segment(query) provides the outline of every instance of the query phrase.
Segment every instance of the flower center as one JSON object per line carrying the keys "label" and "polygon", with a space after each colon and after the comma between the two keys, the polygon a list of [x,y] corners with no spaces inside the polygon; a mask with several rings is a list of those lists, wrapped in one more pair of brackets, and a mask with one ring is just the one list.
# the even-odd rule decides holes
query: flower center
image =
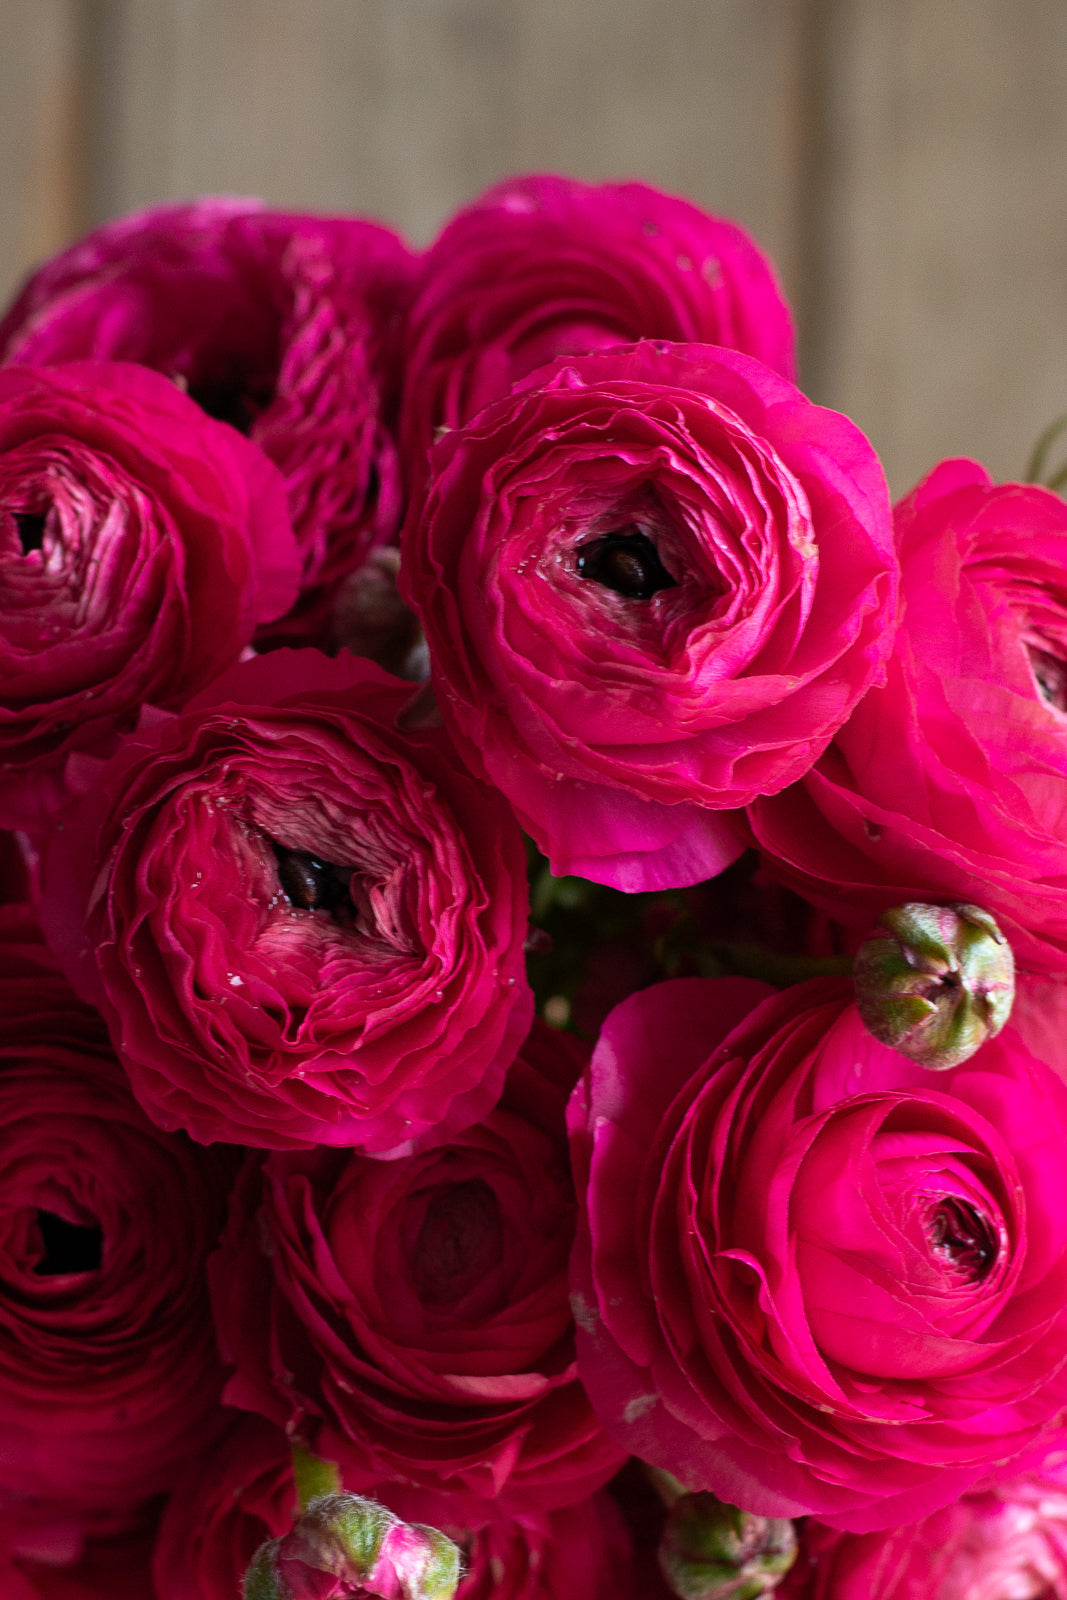
{"label": "flower center", "polygon": [[1067,663],[1048,651],[1028,644],[1026,648],[1032,672],[1042,699],[1061,712],[1067,712]]}
{"label": "flower center", "polygon": [[42,549],[46,519],[45,513],[15,512],[13,517],[24,556]]}
{"label": "flower center", "polygon": [[456,1303],[500,1263],[503,1251],[503,1234],[498,1204],[492,1188],[482,1178],[442,1185],[430,1198],[412,1252],[411,1264],[412,1280],[421,1303],[439,1308]]}
{"label": "flower center", "polygon": [[217,379],[207,378],[189,381],[187,387],[188,396],[210,417],[228,424],[247,436],[259,415],[269,404],[272,397],[266,387],[250,384],[241,374],[232,377]]}
{"label": "flower center", "polygon": [[61,1216],[43,1209],[37,1209],[36,1218],[41,1240],[41,1253],[33,1269],[34,1275],[44,1277],[94,1272],[100,1268],[102,1261],[103,1233],[99,1225],[83,1225],[70,1222]]}
{"label": "flower center", "polygon": [[930,1243],[934,1252],[948,1260],[970,1282],[981,1282],[987,1277],[996,1261],[999,1245],[996,1231],[991,1221],[969,1202],[955,1196],[942,1198],[934,1209],[929,1226]]}
{"label": "flower center", "polygon": [[582,578],[599,584],[629,599],[648,600],[659,591],[676,585],[676,581],[664,567],[651,540],[632,523],[627,527],[604,535],[579,547],[577,553],[577,571]]}
{"label": "flower center", "polygon": [[345,910],[354,911],[350,895],[350,882],[353,869],[337,866],[310,853],[289,849],[272,840],[271,844],[276,858],[279,883],[285,896],[295,908],[311,910],[324,910],[334,916]]}

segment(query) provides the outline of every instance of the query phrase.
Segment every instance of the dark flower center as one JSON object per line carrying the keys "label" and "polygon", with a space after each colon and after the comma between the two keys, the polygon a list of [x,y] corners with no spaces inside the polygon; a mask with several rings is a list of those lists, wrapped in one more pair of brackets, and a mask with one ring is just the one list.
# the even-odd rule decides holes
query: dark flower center
{"label": "dark flower center", "polygon": [[24,556],[42,549],[46,519],[46,515],[42,513],[16,512],[13,516]]}
{"label": "dark flower center", "polygon": [[57,1276],[93,1272],[100,1268],[102,1261],[103,1233],[98,1225],[83,1225],[70,1222],[61,1216],[43,1209],[38,1209],[36,1216],[42,1244],[42,1253],[32,1272],[37,1276]]}
{"label": "dark flower center", "polygon": [[295,908],[311,910],[324,910],[334,916],[354,913],[350,895],[352,870],[321,859],[311,853],[289,849],[272,840],[271,844],[276,858],[279,883],[285,896]]}
{"label": "dark flower center", "polygon": [[1040,695],[1046,702],[1062,712],[1067,712],[1067,664],[1052,653],[1032,645],[1027,645],[1027,652],[1032,670]]}
{"label": "dark flower center", "polygon": [[634,525],[604,535],[578,548],[577,555],[577,571],[582,578],[599,584],[629,599],[649,599],[663,589],[676,586],[676,581],[664,567],[651,540]]}
{"label": "dark flower center", "polygon": [[208,415],[235,428],[247,437],[257,418],[270,402],[271,394],[249,384],[243,377],[239,375],[231,378],[194,380],[188,383],[187,394]]}
{"label": "dark flower center", "polygon": [[441,1308],[457,1302],[499,1264],[503,1251],[503,1235],[497,1199],[490,1185],[481,1179],[441,1185],[430,1198],[412,1252],[411,1271],[416,1293],[423,1304]]}
{"label": "dark flower center", "polygon": [[942,1199],[934,1210],[930,1225],[930,1239],[933,1250],[949,1260],[970,1282],[980,1282],[986,1278],[995,1263],[999,1247],[996,1231],[991,1221],[968,1201],[954,1196]]}

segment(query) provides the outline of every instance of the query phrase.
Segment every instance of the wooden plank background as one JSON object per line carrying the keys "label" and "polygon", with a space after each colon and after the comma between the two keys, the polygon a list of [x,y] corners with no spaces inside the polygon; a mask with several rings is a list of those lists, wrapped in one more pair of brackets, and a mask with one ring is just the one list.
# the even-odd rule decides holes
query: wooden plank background
{"label": "wooden plank background", "polygon": [[591,179],[638,176],[741,220],[775,256],[799,314],[805,387],[818,399],[848,412],[869,432],[899,493],[946,453],[976,454],[999,478],[1019,475],[1037,431],[1067,405],[1067,12],[1061,0],[613,0],[0,0],[0,294],[7,295],[31,264],[96,222],[144,204],[211,191],[262,195],[276,204],[374,214],[424,244],[452,209],[507,172],[552,168]]}

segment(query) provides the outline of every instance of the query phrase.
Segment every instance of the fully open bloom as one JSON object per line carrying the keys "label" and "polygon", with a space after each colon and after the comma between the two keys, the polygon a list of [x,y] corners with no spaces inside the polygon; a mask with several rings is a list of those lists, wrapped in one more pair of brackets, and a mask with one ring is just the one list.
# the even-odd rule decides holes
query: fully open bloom
{"label": "fully open bloom", "polygon": [[782,875],[811,899],[862,926],[887,906],[906,900],[972,901],[990,910],[1012,943],[1020,967],[1062,971],[1067,945],[1067,508],[1059,497],[1032,485],[994,485],[976,462],[944,461],[895,509],[905,607],[885,686],[872,689],[810,773],[785,795],[753,800],[748,811],[755,837]]}
{"label": "fully open bloom", "polygon": [[[103,1021],[70,991],[24,908],[0,909],[0,1282],[0,1523],[9,1515],[21,1529],[23,1554],[34,1511],[27,1498],[51,1499],[75,1523],[80,1513],[132,1511],[145,1497],[170,1488],[223,1425],[219,1398],[225,1373],[216,1350],[204,1269],[220,1230],[235,1164],[230,1150],[205,1152],[183,1136],[161,1133],[139,1109],[111,1051]],[[77,1554],[44,1550],[45,1562]]]}
{"label": "fully open bloom", "polygon": [[575,356],[645,338],[721,345],[749,353],[791,380],[796,376],[792,322],[769,262],[740,227],[640,183],[592,185],[548,174],[507,179],[456,215],[421,260],[406,330],[402,435],[409,471],[417,477],[437,428],[464,426],[488,402],[504,396],[515,382],[558,356]]}
{"label": "fully open bloom", "polygon": [[65,817],[63,831],[49,840],[42,911],[50,936],[80,988],[102,1008],[137,1097],[161,1127],[183,1127],[197,1138],[280,1148],[339,1143],[386,1155],[420,1138],[440,1139],[481,1115],[498,1097],[505,1070],[528,1027],[533,1002],[522,969],[528,899],[522,838],[504,802],[461,769],[441,728],[403,731],[395,726],[411,689],[368,661],[279,650],[237,667],[176,716],[152,719],[98,772],[91,797]]}
{"label": "fully open bloom", "polygon": [[773,996],[752,981],[688,979],[640,992],[611,1013],[571,1108],[576,1173],[586,1202],[573,1264],[580,1372],[608,1429],[622,1444],[682,1480],[756,1513],[782,1517],[812,1511],[855,1531],[891,1525],[945,1503],[1030,1446],[1038,1430],[1051,1425],[1067,1399],[1067,1219],[1061,1198],[1067,1091],[1051,1069],[1032,1057],[1010,1023],[973,1061],[936,1077],[866,1033],[844,980],[813,980]]}
{"label": "fully open bloom", "polygon": [[435,446],[432,482],[405,524],[401,581],[408,600],[424,622],[441,710],[467,762],[501,788],[558,873],[573,872],[626,890],[674,887],[712,876],[741,852],[737,831],[721,814],[801,777],[882,670],[895,625],[896,566],[884,479],[873,451],[848,419],[810,404],[790,383],[749,357],[715,347],[644,344],[546,368]]}
{"label": "fully open bloom", "polygon": [[392,427],[398,383],[399,338],[413,260],[392,231],[361,219],[282,213],[253,200],[217,197],[152,209],[110,222],[54,257],[32,276],[0,324],[0,360],[40,365],[92,357],[141,363],[177,380],[206,412],[249,434],[282,471],[303,559],[303,624],[308,627],[340,578],[399,526],[402,494]]}
{"label": "fully open bloom", "polygon": [[119,730],[133,726],[143,703],[175,708],[237,659],[257,624],[281,614],[295,595],[299,566],[281,480],[269,462],[241,436],[204,415],[173,383],[129,363],[84,362],[57,369],[0,369],[0,823],[37,829],[42,805],[53,806],[69,791],[69,757],[78,751],[108,752]]}
{"label": "fully open bloom", "polygon": [[425,1486],[462,1488],[516,1510],[563,1505],[601,1485],[622,1462],[624,1453],[604,1434],[576,1377],[566,1271],[575,1222],[563,1109],[582,1060],[572,1041],[538,1024],[510,1070],[501,1102],[483,1121],[432,1150],[387,1163],[340,1151],[277,1154],[246,1169],[222,1249],[211,1268],[220,1341],[238,1369],[226,1390],[227,1402],[258,1411],[284,1426],[315,1453],[332,1460],[363,1462],[370,1481],[398,1478]]}

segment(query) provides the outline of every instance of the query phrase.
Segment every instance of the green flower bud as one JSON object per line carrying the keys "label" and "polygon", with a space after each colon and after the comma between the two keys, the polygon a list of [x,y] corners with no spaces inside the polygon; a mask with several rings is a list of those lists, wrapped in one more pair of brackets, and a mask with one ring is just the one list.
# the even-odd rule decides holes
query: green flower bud
{"label": "green flower bud", "polygon": [[864,1024],[877,1039],[930,1069],[945,1070],[966,1061],[988,1038],[995,1037],[1009,1017],[1014,996],[1014,961],[1010,945],[989,913],[973,905],[945,906],[911,903],[887,910],[857,954],[854,969],[857,1005]]}
{"label": "green flower bud", "polygon": [[451,1540],[433,1527],[405,1523],[377,1502],[352,1494],[334,1493],[314,1497],[287,1536],[264,1543],[255,1553],[244,1578],[244,1600],[347,1600],[351,1597],[385,1596],[390,1600],[452,1600],[460,1575],[460,1551]]}
{"label": "green flower bud", "polygon": [[670,1511],[659,1548],[660,1566],[671,1589],[682,1600],[754,1600],[773,1591],[794,1562],[797,1547],[794,1527],[790,1520],[755,1516],[703,1492],[681,1495]]}

